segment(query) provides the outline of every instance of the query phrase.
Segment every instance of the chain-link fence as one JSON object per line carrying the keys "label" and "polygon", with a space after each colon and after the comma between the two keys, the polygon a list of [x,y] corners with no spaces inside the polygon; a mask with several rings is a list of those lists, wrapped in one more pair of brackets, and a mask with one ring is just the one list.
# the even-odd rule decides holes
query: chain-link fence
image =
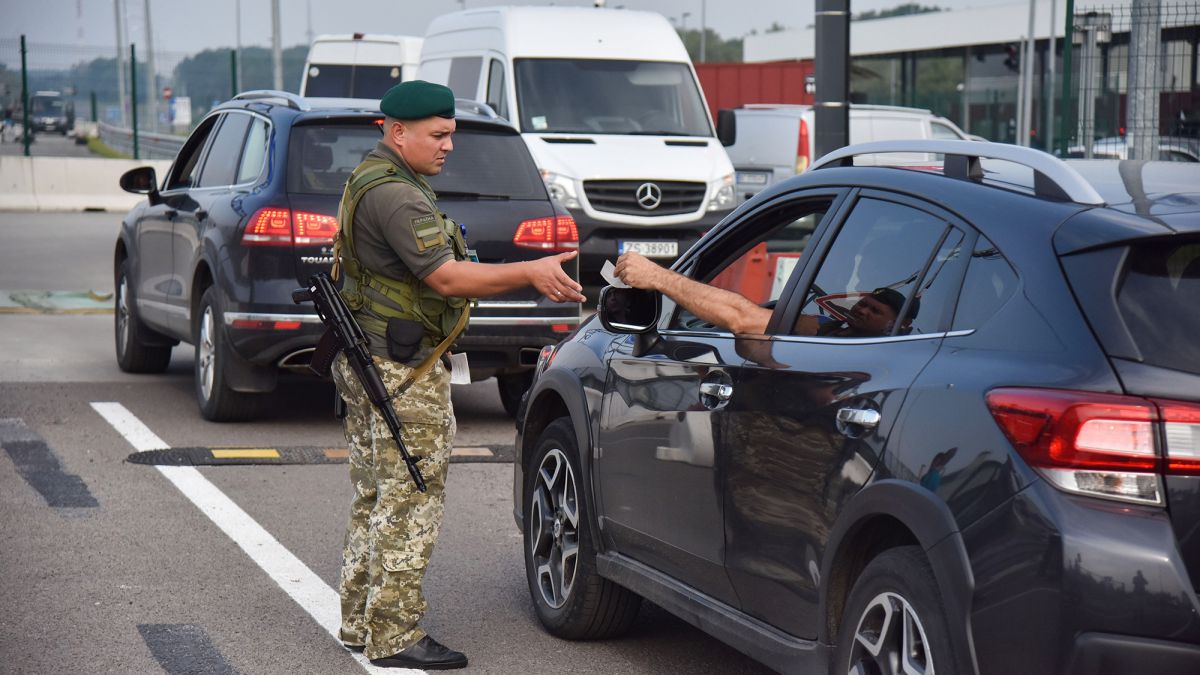
{"label": "chain-link fence", "polygon": [[[173,158],[171,135],[185,136],[211,108],[234,95],[239,79],[243,90],[272,88],[273,81],[270,49],[262,47],[243,47],[239,60],[233,48],[208,49],[194,54],[157,49],[149,53],[137,44],[122,49],[33,42],[25,42],[25,65],[31,133],[55,132],[71,134],[76,127],[92,136],[99,130],[105,142],[111,139],[113,152],[134,156],[133,130],[137,124],[137,155],[143,158]],[[0,108],[8,133],[0,132],[5,142],[20,141],[26,104],[22,100],[22,76],[21,39],[0,39]],[[283,50],[284,89],[297,92],[307,48],[302,45]],[[136,59],[136,67],[131,67],[131,53]]]}
{"label": "chain-link fence", "polygon": [[1065,126],[1073,154],[1131,156],[1149,159],[1182,159],[1189,154],[1200,158],[1200,86],[1197,81],[1197,52],[1200,45],[1200,2],[1138,2],[1076,8],[1073,23],[1073,46],[1076,62],[1073,66],[1069,105],[1070,120]]}

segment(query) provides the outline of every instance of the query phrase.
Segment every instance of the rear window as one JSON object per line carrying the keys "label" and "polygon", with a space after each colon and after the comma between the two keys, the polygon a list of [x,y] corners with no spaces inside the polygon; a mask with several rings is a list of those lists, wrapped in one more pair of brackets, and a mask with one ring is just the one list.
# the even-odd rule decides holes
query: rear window
{"label": "rear window", "polygon": [[401,67],[390,65],[383,66],[312,64],[308,68],[304,95],[310,97],[356,98],[379,99],[388,89],[401,82]]}
{"label": "rear window", "polygon": [[[444,197],[505,197],[511,199],[548,199],[544,184],[520,135],[460,126],[453,136],[454,147],[440,175],[427,177],[434,190]],[[382,138],[379,126],[370,121],[351,123],[331,123],[299,125],[293,129],[289,148],[288,177],[288,192],[311,194],[340,195],[352,171]]]}
{"label": "rear window", "polygon": [[1131,248],[1124,279],[1118,292],[1118,307],[1126,324],[1146,363],[1157,366],[1194,373],[1200,373],[1200,324],[1200,254],[1200,239],[1176,240],[1168,242],[1136,245]]}

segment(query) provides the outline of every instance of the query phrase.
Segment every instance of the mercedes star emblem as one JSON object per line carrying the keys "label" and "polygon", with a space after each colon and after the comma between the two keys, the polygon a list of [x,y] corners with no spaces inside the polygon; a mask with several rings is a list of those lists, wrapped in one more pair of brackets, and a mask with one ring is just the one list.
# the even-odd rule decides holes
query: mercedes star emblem
{"label": "mercedes star emblem", "polygon": [[648,182],[640,185],[635,192],[636,200],[641,207],[646,210],[652,210],[658,207],[662,200],[662,191],[660,187],[654,183]]}

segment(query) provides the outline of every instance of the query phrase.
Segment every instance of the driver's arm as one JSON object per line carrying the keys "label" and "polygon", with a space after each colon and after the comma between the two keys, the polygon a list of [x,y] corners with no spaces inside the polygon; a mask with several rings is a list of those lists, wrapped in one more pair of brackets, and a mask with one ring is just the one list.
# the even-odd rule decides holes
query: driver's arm
{"label": "driver's arm", "polygon": [[637,253],[630,253],[621,255],[615,267],[615,273],[623,281],[633,287],[653,290],[665,294],[697,317],[713,325],[727,329],[736,334],[765,334],[772,311],[754,303],[740,294],[698,282],[660,266]]}

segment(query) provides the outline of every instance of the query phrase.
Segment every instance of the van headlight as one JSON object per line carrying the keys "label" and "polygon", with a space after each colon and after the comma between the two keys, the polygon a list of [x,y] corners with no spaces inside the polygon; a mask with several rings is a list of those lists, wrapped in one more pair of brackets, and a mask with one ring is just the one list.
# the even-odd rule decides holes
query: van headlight
{"label": "van headlight", "polygon": [[708,201],[707,211],[727,210],[733,208],[734,204],[734,174],[728,174],[719,180],[713,183],[715,190],[711,199]]}
{"label": "van headlight", "polygon": [[541,175],[551,197],[562,204],[567,209],[580,209],[581,205],[576,192],[575,181],[569,177],[542,169]]}

